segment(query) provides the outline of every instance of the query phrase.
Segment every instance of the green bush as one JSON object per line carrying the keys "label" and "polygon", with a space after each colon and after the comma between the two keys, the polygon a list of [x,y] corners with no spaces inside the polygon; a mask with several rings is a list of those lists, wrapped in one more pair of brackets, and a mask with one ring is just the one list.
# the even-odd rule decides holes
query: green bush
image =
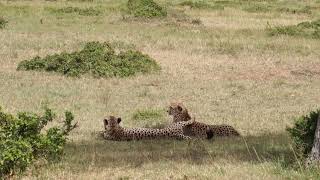
{"label": "green bush", "polygon": [[8,22],[5,18],[1,17],[0,18],[0,29],[6,28],[4,27],[6,26]]}
{"label": "green bush", "polygon": [[48,8],[49,10],[50,11],[54,13],[73,13],[85,16],[97,16],[101,14],[102,12],[101,10],[93,8],[93,7],[86,8],[82,9],[78,7],[74,7],[68,6],[70,7],[58,8],[60,9],[52,8]]}
{"label": "green bush", "polygon": [[127,6],[129,13],[136,17],[143,17],[147,18],[158,17],[163,17],[167,16],[167,11],[162,7],[156,3],[152,0],[128,0]]}
{"label": "green bush", "polygon": [[4,177],[18,173],[23,172],[31,163],[40,158],[43,158],[50,161],[57,160],[61,157],[69,132],[77,126],[73,122],[74,118],[71,112],[66,112],[63,127],[52,127],[45,131],[43,130],[46,125],[55,118],[55,114],[50,109],[46,109],[44,115],[40,116],[34,113],[24,112],[18,113],[17,117],[3,112],[1,108],[0,109],[0,177]]}
{"label": "green bush", "polygon": [[64,52],[60,54],[49,55],[43,58],[38,57],[38,56],[30,60],[27,60],[20,62],[17,69],[20,70],[24,70],[51,71],[60,73],[69,76],[79,76],[83,74],[90,74],[96,77],[125,77],[134,75],[138,73],[148,73],[160,70],[160,68],[156,61],[138,51],[130,50],[116,54],[112,46],[108,43],[92,42],[88,42],[82,50],[70,53]]}
{"label": "green bush", "polygon": [[294,127],[290,128],[286,128],[289,133],[295,145],[295,147],[297,151],[302,157],[306,157],[311,151],[313,145],[318,116],[320,115],[320,108],[319,110],[310,112],[309,115],[303,116],[299,118],[298,117],[295,121]]}
{"label": "green bush", "polygon": [[294,36],[305,37],[309,38],[320,39],[320,19],[317,20],[309,22],[303,22],[296,25],[284,26],[268,27],[269,35],[273,36],[280,35],[285,35]]}

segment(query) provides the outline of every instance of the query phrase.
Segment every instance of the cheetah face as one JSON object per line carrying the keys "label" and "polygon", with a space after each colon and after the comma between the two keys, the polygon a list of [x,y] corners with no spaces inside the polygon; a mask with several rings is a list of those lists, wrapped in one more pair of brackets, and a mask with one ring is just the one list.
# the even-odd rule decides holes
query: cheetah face
{"label": "cheetah face", "polygon": [[180,104],[172,103],[169,107],[168,111],[167,109],[168,114],[173,116],[178,115],[182,113],[183,113],[183,108]]}
{"label": "cheetah face", "polygon": [[108,117],[110,118],[106,118],[102,121],[104,121],[104,126],[106,131],[108,131],[118,128],[116,127],[120,127],[119,123],[121,122],[121,118],[119,116],[118,118],[113,116]]}

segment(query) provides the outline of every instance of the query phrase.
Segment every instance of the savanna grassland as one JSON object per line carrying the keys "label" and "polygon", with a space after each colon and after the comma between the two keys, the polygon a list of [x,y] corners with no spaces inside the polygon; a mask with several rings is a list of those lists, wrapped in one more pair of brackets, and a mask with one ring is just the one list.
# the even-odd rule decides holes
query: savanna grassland
{"label": "savanna grassland", "polygon": [[[0,103],[7,112],[29,111],[40,112],[45,105],[59,112],[70,109],[74,114],[79,127],[72,132],[62,162],[31,167],[25,174],[16,178],[31,179],[279,179],[319,179],[320,173],[316,170],[305,170],[296,156],[292,143],[285,129],[292,124],[295,118],[319,107],[320,97],[320,32],[311,34],[298,32],[290,28],[302,22],[320,20],[320,0],[226,0],[222,1],[210,0],[199,3],[186,2],[182,0],[167,1],[163,0],[155,1],[168,10],[167,17],[149,19],[135,18],[127,15],[125,11],[127,1],[121,0],[18,1],[0,1],[0,14],[8,23],[0,31]],[[126,78],[67,77],[57,73],[26,71],[17,71],[18,62],[38,56],[43,57],[50,54],[80,50],[87,41],[108,41],[119,49],[137,49],[155,59],[161,67],[161,71],[147,75],[143,74]],[[104,141],[97,136],[97,132],[103,129],[102,118],[111,114],[123,117],[122,125],[128,127],[156,126],[167,123],[171,118],[165,113],[169,102],[181,101],[187,106],[191,114],[199,121],[212,124],[231,124],[242,134],[242,138],[218,138],[208,141],[172,141],[166,140],[156,141],[118,142]]]}

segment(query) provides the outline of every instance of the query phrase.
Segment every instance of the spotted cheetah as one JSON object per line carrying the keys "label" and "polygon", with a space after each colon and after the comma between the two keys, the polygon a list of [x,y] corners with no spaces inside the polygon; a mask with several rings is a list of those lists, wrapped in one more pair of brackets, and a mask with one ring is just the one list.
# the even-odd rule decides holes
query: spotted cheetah
{"label": "spotted cheetah", "polygon": [[[241,135],[232,127],[233,126],[221,124],[223,125],[208,125],[204,123],[196,122],[195,121],[192,125],[184,127],[184,134],[190,136],[195,136],[201,138],[205,138],[209,139],[213,137],[214,136],[237,136]],[[189,121],[191,118],[186,107],[181,103],[171,103],[168,110],[168,114],[173,116],[173,123]]]}
{"label": "spotted cheetah", "polygon": [[167,127],[162,129],[140,128],[125,128],[120,126],[119,123],[121,122],[121,118],[120,117],[110,116],[111,117],[103,119],[105,131],[103,133],[103,137],[108,140],[121,141],[137,140],[146,139],[150,139],[171,138],[175,138],[180,140],[185,139],[190,139],[192,138],[183,134],[183,127],[185,127],[189,125],[191,125],[196,121],[194,120],[195,119],[186,121],[174,123]]}

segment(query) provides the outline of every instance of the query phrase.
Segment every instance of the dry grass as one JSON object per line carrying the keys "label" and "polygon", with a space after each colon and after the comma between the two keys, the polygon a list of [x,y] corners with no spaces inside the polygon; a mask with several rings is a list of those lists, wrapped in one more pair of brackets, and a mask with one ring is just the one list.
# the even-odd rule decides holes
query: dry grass
{"label": "dry grass", "polygon": [[[202,26],[156,19],[153,21],[123,20],[119,9],[127,2],[114,0],[98,1],[66,1],[49,2],[37,1],[6,1],[0,3],[0,15],[6,18],[9,22],[5,29],[0,30],[0,103],[6,111],[15,112],[24,110],[39,111],[44,104],[60,112],[67,109],[73,111],[79,123],[79,128],[73,132],[66,150],[66,156],[62,162],[31,170],[22,178],[31,179],[216,179],[278,179],[319,178],[319,172],[300,169],[290,147],[291,143],[285,131],[285,127],[293,122],[293,118],[319,107],[320,97],[318,91],[320,87],[320,45],[319,40],[289,37],[285,36],[269,37],[266,33],[267,22],[273,25],[288,25],[319,18],[316,10],[311,14],[292,14],[276,12],[250,13],[235,7],[227,7],[223,10],[210,10],[188,9],[183,11],[191,17],[201,19]],[[157,60],[162,67],[161,73],[146,76],[142,75],[131,78],[120,79],[69,78],[49,73],[16,71],[17,64],[21,61],[38,55],[42,56],[58,52],[78,49],[87,41],[113,41],[124,47],[133,46]],[[213,124],[227,123],[238,129],[244,138],[221,139],[201,142],[148,141],[136,142],[106,142],[96,137],[96,132],[102,129],[102,117],[111,114],[123,117],[123,126],[145,126],[148,120],[132,120],[133,115],[137,109],[156,109],[164,113],[166,105],[175,100],[183,101],[197,120]],[[75,14],[53,14],[48,11],[47,7],[60,8],[68,6],[84,8],[92,7],[102,9],[102,14],[95,16],[82,16]],[[161,0],[160,4],[171,7],[182,1],[167,1]],[[166,116],[156,121],[166,123],[170,118]],[[311,0],[308,4],[319,8],[320,4]]]}

